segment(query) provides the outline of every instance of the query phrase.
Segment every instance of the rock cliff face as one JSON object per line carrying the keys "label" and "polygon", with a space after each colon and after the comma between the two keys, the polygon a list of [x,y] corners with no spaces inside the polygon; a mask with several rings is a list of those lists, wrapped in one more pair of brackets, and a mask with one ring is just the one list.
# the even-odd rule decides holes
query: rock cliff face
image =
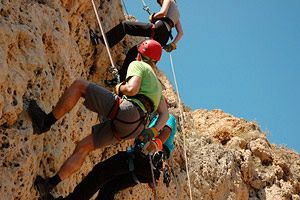
{"label": "rock cliff face", "polygon": [[[102,44],[93,47],[90,41],[89,30],[99,31],[92,5],[90,1],[51,0],[1,0],[0,5],[0,65],[1,69],[0,78],[0,155],[0,200],[19,200],[38,199],[38,195],[32,184],[36,175],[51,176],[58,170],[64,161],[74,150],[76,142],[89,134],[92,125],[98,121],[97,116],[86,109],[81,102],[69,113],[55,124],[50,131],[42,135],[32,135],[33,131],[31,121],[26,111],[28,99],[35,98],[44,110],[50,111],[56,103],[64,90],[77,78],[84,78],[102,85],[106,75],[106,71],[110,63],[105,48]],[[265,134],[261,132],[257,124],[240,119],[218,110],[200,110],[192,111],[185,107],[184,112],[185,116],[184,127],[178,127],[178,132],[176,138],[176,150],[174,154],[172,165],[174,173],[169,189],[160,181],[157,192],[159,199],[189,199],[188,194],[187,180],[183,150],[183,134],[185,134],[193,199],[215,200],[232,199],[255,199],[281,200],[289,199],[300,200],[300,155],[286,148],[274,146],[267,141]],[[95,163],[108,158],[119,150],[123,150],[133,142],[129,141],[96,151],[89,155],[81,169],[71,177],[59,184],[53,195],[65,195],[72,191],[75,185],[85,176]],[[105,30],[107,31],[125,18],[119,0],[97,0],[96,5]],[[133,188],[128,189],[118,194],[117,199],[153,199],[153,194],[147,185],[141,184]],[[137,42],[136,38],[127,37],[112,49],[112,55],[115,62],[120,65],[128,48]],[[165,92],[171,106],[170,111],[179,119],[178,101],[172,87],[163,73],[156,71],[166,88]]]}

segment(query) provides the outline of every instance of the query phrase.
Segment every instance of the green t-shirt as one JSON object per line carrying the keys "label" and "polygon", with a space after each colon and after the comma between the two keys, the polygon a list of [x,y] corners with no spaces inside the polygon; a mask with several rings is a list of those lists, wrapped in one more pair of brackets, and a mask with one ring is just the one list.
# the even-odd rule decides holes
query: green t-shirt
{"label": "green t-shirt", "polygon": [[[126,79],[133,76],[137,76],[142,78],[142,82],[141,85],[140,90],[137,94],[142,94],[148,97],[153,102],[155,111],[157,110],[160,100],[162,97],[162,91],[161,84],[158,79],[155,73],[150,65],[142,61],[134,61],[130,63],[130,64],[127,71]],[[135,102],[144,110],[144,113],[146,110],[142,103],[139,100],[131,99]]]}

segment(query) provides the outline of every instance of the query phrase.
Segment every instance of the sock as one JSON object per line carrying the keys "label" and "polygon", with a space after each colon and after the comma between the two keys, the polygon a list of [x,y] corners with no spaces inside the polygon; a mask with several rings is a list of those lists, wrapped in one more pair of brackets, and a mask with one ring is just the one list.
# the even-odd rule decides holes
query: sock
{"label": "sock", "polygon": [[58,174],[54,175],[53,177],[49,178],[49,184],[54,187],[55,186],[60,182],[61,182],[61,179]]}
{"label": "sock", "polygon": [[48,114],[47,115],[45,119],[44,126],[48,127],[52,127],[50,126],[53,125],[57,120],[54,116],[52,112],[51,112]]}

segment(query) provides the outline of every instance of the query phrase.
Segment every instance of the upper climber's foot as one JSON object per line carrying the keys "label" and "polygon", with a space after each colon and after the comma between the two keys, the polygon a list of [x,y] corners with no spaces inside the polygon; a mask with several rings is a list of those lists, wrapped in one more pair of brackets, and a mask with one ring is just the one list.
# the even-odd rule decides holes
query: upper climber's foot
{"label": "upper climber's foot", "polygon": [[52,200],[56,199],[50,194],[51,189],[52,191],[53,186],[51,186],[51,185],[47,179],[45,179],[39,175],[38,175],[35,180],[34,182],[34,186],[37,191],[38,191],[42,200]]}
{"label": "upper climber's foot", "polygon": [[90,37],[92,45],[96,46],[97,45],[100,43],[100,41],[99,43],[100,38],[94,31],[90,29],[89,34],[90,32]]}
{"label": "upper climber's foot", "polygon": [[34,130],[34,134],[40,134],[48,131],[49,129],[50,131],[50,126],[46,126],[45,124],[45,120],[47,115],[38,105],[35,100],[30,100],[28,108],[28,112],[32,120]]}

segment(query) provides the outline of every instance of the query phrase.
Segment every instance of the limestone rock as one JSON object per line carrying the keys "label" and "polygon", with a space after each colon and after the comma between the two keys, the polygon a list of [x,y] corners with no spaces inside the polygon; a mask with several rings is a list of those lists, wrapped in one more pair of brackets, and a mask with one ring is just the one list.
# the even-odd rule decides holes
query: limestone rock
{"label": "limestone rock", "polygon": [[250,142],[249,145],[249,147],[251,151],[255,156],[259,157],[262,163],[265,164],[273,161],[272,155],[271,148],[268,142],[264,139],[259,138],[255,140]]}
{"label": "limestone rock", "polygon": [[[55,124],[47,133],[34,136],[31,121],[26,111],[29,99],[36,99],[39,105],[47,112],[51,111],[65,89],[77,78],[82,78],[102,85],[107,75],[107,69],[110,64],[104,45],[92,46],[89,34],[90,30],[100,33],[91,2],[82,0],[19,0],[11,1],[5,0],[0,2],[0,142],[0,200],[38,200],[38,195],[32,185],[36,175],[49,176],[54,174],[73,151],[78,141],[90,134],[91,126],[98,122],[98,116],[85,108],[80,101],[75,108]],[[183,126],[179,126],[175,141],[175,149],[171,164],[173,171],[170,185],[167,189],[160,178],[157,189],[158,198],[167,200],[174,199],[189,199],[184,150],[186,144],[189,174],[193,199],[205,200],[276,199],[300,199],[300,154],[286,148],[269,144],[264,133],[260,129],[257,123],[238,118],[219,110],[210,110],[201,109],[193,111],[184,105],[180,105],[173,88],[167,78],[160,70],[155,70],[165,87],[164,95],[167,97],[171,112],[175,115],[176,119],[181,123],[180,110],[182,106],[185,118]],[[79,171],[58,185],[52,194],[67,196],[96,163],[106,159],[129,146],[133,141],[127,141],[94,152],[90,154]],[[94,0],[105,32],[125,19],[120,0]],[[144,183],[120,192],[115,199],[153,199],[152,190]],[[128,48],[140,42],[142,38],[127,37],[110,50],[117,66],[121,66]],[[135,20],[130,15],[126,17]]]}

